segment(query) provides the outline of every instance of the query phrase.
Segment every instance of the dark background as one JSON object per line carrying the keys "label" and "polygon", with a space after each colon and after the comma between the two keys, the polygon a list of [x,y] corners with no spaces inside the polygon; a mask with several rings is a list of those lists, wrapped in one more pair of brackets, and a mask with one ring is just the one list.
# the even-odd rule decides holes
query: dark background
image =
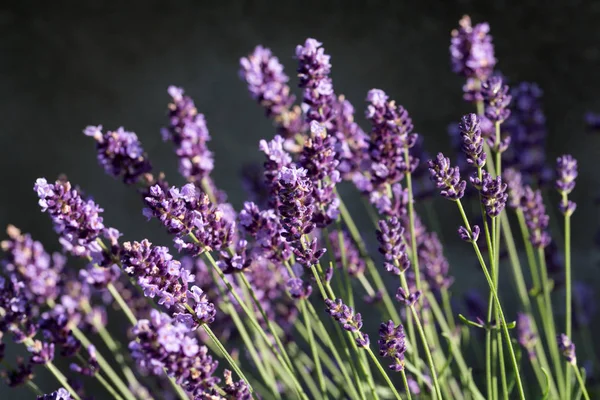
{"label": "dark background", "polygon": [[[238,208],[244,200],[238,173],[244,164],[263,160],[256,147],[260,138],[272,138],[274,131],[261,108],[250,99],[245,84],[237,77],[239,57],[247,55],[258,43],[270,47],[285,65],[292,87],[296,88],[294,50],[307,36],[319,39],[332,57],[334,86],[356,106],[359,123],[367,130],[363,115],[367,90],[378,87],[409,109],[417,131],[423,135],[429,152],[450,149],[445,127],[472,109],[460,99],[462,80],[450,71],[448,49],[450,31],[465,12],[476,22],[490,21],[498,62],[497,68],[513,82],[536,81],[546,93],[543,100],[548,122],[550,160],[567,151],[580,160],[580,177],[573,197],[580,205],[574,217],[575,277],[597,283],[591,248],[598,220],[592,197],[599,185],[600,136],[586,134],[582,117],[587,110],[600,110],[600,48],[600,3],[579,1],[550,2],[532,1],[507,2],[446,1],[432,2],[386,1],[218,1],[38,2],[2,2],[0,9],[0,226],[13,223],[45,243],[48,248],[59,249],[48,217],[40,213],[32,187],[36,177],[44,176],[51,180],[63,172],[106,208],[105,222],[124,231],[126,240],[147,237],[166,245],[170,240],[142,217],[139,198],[133,191],[104,174],[96,161],[93,141],[80,133],[87,124],[103,124],[108,130],[122,126],[137,133],[157,170],[165,170],[171,183],[182,184],[171,145],[161,141],[159,129],[166,123],[167,85],[183,86],[207,119],[216,158],[215,180]],[[451,245],[449,250],[459,291],[480,278],[465,273],[463,258]],[[440,202],[440,212],[448,232],[454,232],[458,222],[452,204]]]}

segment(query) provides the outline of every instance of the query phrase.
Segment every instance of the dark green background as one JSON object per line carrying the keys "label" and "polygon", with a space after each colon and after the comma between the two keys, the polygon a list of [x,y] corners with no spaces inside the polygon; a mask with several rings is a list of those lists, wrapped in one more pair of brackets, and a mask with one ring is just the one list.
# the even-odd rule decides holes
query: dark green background
{"label": "dark green background", "polygon": [[[210,145],[216,156],[215,180],[237,207],[243,200],[238,171],[245,163],[263,160],[257,149],[258,139],[272,137],[274,131],[237,76],[238,60],[260,43],[271,48],[281,59],[295,87],[294,47],[310,36],[319,39],[332,57],[334,85],[337,93],[344,93],[356,107],[359,121],[368,129],[362,118],[367,90],[380,87],[410,111],[417,131],[425,136],[429,151],[448,150],[447,125],[472,109],[461,100],[461,79],[451,74],[448,57],[449,33],[462,15],[469,12],[475,21],[490,21],[500,70],[513,82],[534,80],[542,87],[549,130],[549,159],[568,151],[580,160],[580,176],[574,198],[580,205],[574,217],[575,276],[597,282],[591,250],[598,219],[592,197],[599,185],[600,136],[591,136],[584,131],[583,114],[588,110],[600,110],[599,42],[600,4],[596,2],[486,1],[367,1],[202,1],[52,2],[14,1],[0,5],[0,194],[0,227],[12,222],[53,248],[58,248],[48,217],[39,212],[32,186],[38,176],[53,178],[63,172],[106,208],[105,222],[122,230],[128,240],[148,237],[165,245],[170,241],[155,224],[145,223],[137,194],[104,174],[97,164],[92,141],[80,132],[87,124],[102,124],[110,130],[122,126],[137,133],[157,169],[164,170],[172,183],[181,183],[171,145],[162,142],[158,130],[166,123],[167,85],[182,85],[206,117],[213,139]],[[450,246],[448,253],[452,261],[458,290],[480,281],[469,265],[474,261],[460,256],[466,248]],[[458,221],[450,202],[439,202],[447,233],[455,231]]]}

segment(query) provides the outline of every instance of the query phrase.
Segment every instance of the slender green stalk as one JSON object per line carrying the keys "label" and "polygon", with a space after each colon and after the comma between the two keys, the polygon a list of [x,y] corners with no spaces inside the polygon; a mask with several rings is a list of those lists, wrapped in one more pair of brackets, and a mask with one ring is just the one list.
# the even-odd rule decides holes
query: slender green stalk
{"label": "slender green stalk", "polygon": [[543,292],[543,297],[546,305],[545,312],[542,316],[543,321],[545,319],[547,324],[550,336],[547,338],[550,351],[553,359],[558,382],[559,382],[559,389],[562,385],[563,393],[563,397],[565,397],[565,389],[563,385],[565,381],[563,372],[561,359],[559,353],[557,342],[551,338],[556,338],[556,327],[553,313],[552,302],[550,294],[550,285],[547,273],[547,267],[545,259],[544,248],[538,248],[538,257],[540,265],[541,281]]}
{"label": "slender green stalk", "polygon": [[[302,387],[297,379],[291,362],[277,334],[273,330],[272,332],[277,344],[279,351],[273,346],[265,332],[256,319],[253,314],[239,296],[221,270],[217,265],[215,260],[209,252],[204,252],[203,254],[211,267],[216,271],[220,278],[226,286],[228,290],[233,296],[247,316],[249,320],[266,342],[273,353],[279,360],[289,374],[294,384],[296,392],[300,398],[304,398]],[[245,277],[241,274],[242,279],[249,289],[251,294],[254,293]],[[272,327],[268,318],[265,318],[266,323]],[[197,242],[197,237],[193,239]]]}
{"label": "slender green stalk", "polygon": [[[464,359],[460,347],[456,342],[453,331],[450,330],[448,324],[444,318],[443,313],[434,296],[430,291],[426,295],[428,302],[439,325],[443,333],[449,341],[449,345],[451,349],[451,353],[454,355],[454,359],[459,369],[461,378],[466,378],[471,375],[465,360]],[[484,400],[484,398],[477,387],[471,379],[467,385],[474,397],[478,400]]]}
{"label": "slender green stalk", "polygon": [[456,328],[455,321],[450,300],[449,292],[447,288],[442,288],[441,293],[444,312],[449,325],[450,331],[454,332]]}
{"label": "slender green stalk", "polygon": [[124,313],[131,324],[134,325],[138,323],[137,319],[132,311],[113,284],[108,282],[107,288],[112,296],[118,304],[121,309]]}
{"label": "slender green stalk", "polygon": [[182,387],[178,384],[177,384],[176,380],[165,371],[165,375],[167,378],[172,387],[175,391],[180,400],[189,400],[189,397]]}
{"label": "slender green stalk", "polygon": [[[422,286],[417,249],[415,225],[415,220],[414,203],[412,184],[412,175],[409,170],[406,174],[407,189],[409,198],[408,203],[409,228],[411,240],[411,246],[413,257],[412,263],[413,265],[413,271],[415,275],[415,281],[417,290],[422,290]],[[406,165],[410,165],[410,160],[408,148],[404,148],[404,160]]]}
{"label": "slender green stalk", "polygon": [[228,351],[225,348],[208,325],[204,324],[202,327],[211,340],[216,344],[222,355],[227,361],[231,367],[242,380],[246,382],[251,393],[254,391],[249,382],[237,364],[232,358]]}
{"label": "slender green stalk", "polygon": [[[564,213],[564,227],[565,231],[564,240],[565,275],[565,314],[565,332],[568,337],[572,337],[572,293],[571,270],[571,217],[568,211]],[[565,396],[566,400],[571,400],[571,373],[568,365],[565,366]],[[562,194],[562,200],[564,204],[567,204],[567,195],[564,191]]]}
{"label": "slender green stalk", "polygon": [[35,395],[40,396],[44,395],[44,394],[38,386],[31,380],[27,380],[26,383],[27,386],[32,390]]}
{"label": "slender green stalk", "polygon": [[352,238],[359,250],[361,257],[365,260],[368,272],[371,276],[377,289],[381,291],[383,302],[388,315],[393,320],[400,321],[400,317],[384,283],[375,265],[369,256],[363,241],[357,227],[352,218],[341,197],[336,191],[337,196],[340,202],[340,214],[349,231]]}
{"label": "slender green stalk", "polygon": [[304,319],[308,336],[308,340],[311,350],[319,384],[320,393],[322,398],[327,398],[327,392],[323,373],[321,364],[318,353],[316,347],[316,341],[314,337],[313,330],[311,324],[310,315],[308,314],[305,301],[300,301],[300,307],[301,311],[304,316]]}
{"label": "slender green stalk", "polygon": [[75,400],[81,400],[81,399],[75,390],[71,387],[66,378],[54,364],[50,360],[44,365],[55,377],[60,384],[68,391]]}
{"label": "slender green stalk", "polygon": [[[96,351],[96,357],[99,365],[101,369],[108,377],[111,381],[117,388],[125,397],[127,399],[132,400],[136,400],[135,395],[131,392],[129,388],[118,375],[115,371],[99,351]],[[81,342],[84,347],[89,347],[92,343],[86,336],[76,325],[71,328],[75,337]]]}
{"label": "slender green stalk", "polygon": [[[532,311],[532,307],[527,290],[519,258],[507,215],[504,212],[501,216],[502,231],[509,255],[510,261],[513,271],[513,277],[521,303],[525,312],[531,316],[531,328],[533,333],[539,337],[539,330]],[[550,369],[541,340],[537,340],[535,346],[536,358],[539,360],[539,365],[534,366],[532,360],[532,365],[542,388],[545,383],[545,377],[541,369],[544,368],[549,371]],[[549,390],[553,399],[559,397],[555,382],[553,377],[549,375],[548,380]],[[533,268],[537,268],[534,264]]]}
{"label": "slender green stalk", "polygon": [[[368,352],[367,353],[382,375],[391,389],[396,399],[401,400],[401,398],[395,387],[395,386],[389,377],[387,373],[373,352],[369,346],[364,349]],[[359,334],[362,338],[362,333],[361,335],[359,331]]]}
{"label": "slender green stalk", "polygon": [[590,397],[588,392],[585,386],[585,383],[581,374],[581,372],[577,366],[573,364],[571,364],[575,373],[577,379],[580,385],[583,395],[586,400],[590,400]]}
{"label": "slender green stalk", "polygon": [[404,387],[405,387],[406,399],[408,400],[412,400],[411,392],[410,389],[407,378],[406,373],[404,369],[400,370],[403,381]]}
{"label": "slender green stalk", "polygon": [[[501,321],[502,328],[510,355],[515,376],[515,380],[519,393],[519,398],[523,400],[525,399],[525,395],[521,378],[520,376],[519,367],[513,347],[504,314],[492,279],[488,271],[487,267],[476,242],[472,240],[472,244],[483,271],[484,275],[493,294],[494,299],[496,303]],[[461,203],[459,199],[456,203],[466,228],[471,232],[471,228]]]}
{"label": "slender green stalk", "polygon": [[97,372],[94,376],[102,385],[111,395],[114,399],[119,400],[124,400],[109,383],[102,377],[101,373]]}

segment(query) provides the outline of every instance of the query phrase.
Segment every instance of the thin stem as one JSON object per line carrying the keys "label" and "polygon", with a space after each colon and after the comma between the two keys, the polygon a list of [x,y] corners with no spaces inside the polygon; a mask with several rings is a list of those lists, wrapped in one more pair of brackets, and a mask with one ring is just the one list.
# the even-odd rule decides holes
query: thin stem
{"label": "thin stem", "polygon": [[[102,370],[125,397],[127,399],[132,400],[136,400],[135,396],[111,366],[102,355],[99,351],[96,351],[96,357],[99,365]],[[92,343],[86,336],[77,326],[73,326],[72,329],[73,335],[81,342],[84,347],[89,347]]]}
{"label": "thin stem", "polygon": [[26,384],[37,396],[41,396],[44,395],[44,394],[38,386],[31,380],[27,380],[26,383]]}
{"label": "thin stem", "polygon": [[66,378],[54,364],[50,360],[44,365],[55,377],[60,384],[68,391],[75,400],[81,400],[81,399],[75,390],[71,387]]}
{"label": "thin stem", "polygon": [[356,225],[353,220],[340,195],[338,193],[338,198],[340,202],[340,214],[349,231],[352,238],[359,250],[361,257],[365,260],[368,272],[371,276],[377,289],[381,291],[383,302],[388,315],[393,320],[400,321],[400,317],[384,283],[375,265],[369,256],[363,241]]}
{"label": "thin stem", "polygon": [[450,300],[449,292],[447,288],[442,288],[441,293],[442,297],[442,301],[445,315],[449,325],[450,331],[454,332],[456,328],[455,321]]}
{"label": "thin stem", "polygon": [[[429,344],[427,339],[422,325],[418,314],[414,305],[414,304],[409,306],[413,320],[417,328],[425,353],[430,372],[432,378],[435,395],[438,399],[442,399],[441,389],[438,381],[436,368],[430,351]],[[408,292],[408,284],[405,275],[401,273],[401,284],[404,290]]]}
{"label": "thin stem", "polygon": [[571,365],[574,370],[577,379],[580,385],[583,395],[586,400],[590,400],[590,397],[588,392],[585,386],[585,383],[579,369],[576,365],[572,364]]}
{"label": "thin stem", "polygon": [[[489,286],[492,291],[494,299],[496,303],[501,321],[502,328],[510,355],[515,376],[515,379],[519,394],[520,399],[525,400],[525,395],[522,382],[519,371],[519,366],[515,355],[510,336],[502,308],[492,279],[488,271],[487,267],[476,242],[473,241],[472,244]],[[461,203],[458,199],[457,204],[459,211],[468,230],[471,231],[470,225],[467,218]]]}
{"label": "thin stem", "polygon": [[[572,337],[572,293],[571,270],[571,220],[569,212],[565,212],[564,218],[565,232],[564,238],[565,266],[565,326],[566,324],[565,332],[568,337]],[[571,400],[571,376],[568,365],[565,366],[565,395],[566,400]],[[562,195],[564,204],[567,204],[567,194],[563,193]]]}
{"label": "thin stem", "polygon": [[165,375],[167,378],[172,387],[175,391],[178,397],[182,400],[189,400],[189,397],[185,391],[176,381],[171,375],[170,377],[166,371],[165,370]]}
{"label": "thin stem", "polygon": [[[412,263],[415,276],[416,288],[418,290],[422,290],[422,286],[417,249],[415,225],[415,220],[414,203],[412,184],[412,175],[409,170],[406,174],[407,187],[409,199],[408,200],[408,206],[409,226],[411,241],[411,246],[413,257]],[[408,148],[404,148],[404,154],[405,164],[410,167],[410,160]]]}
{"label": "thin stem", "polygon": [[[369,346],[364,349],[368,352],[367,353],[382,375],[391,389],[396,399],[401,400],[401,398],[395,387],[395,386],[391,380],[381,364]],[[361,336],[363,335],[359,333]]]}
{"label": "thin stem", "polygon": [[402,377],[406,395],[407,400],[412,400],[410,389],[407,378],[406,373],[404,369],[403,368],[400,372]]}
{"label": "thin stem", "polygon": [[541,282],[542,286],[546,312],[542,314],[542,320],[546,320],[547,327],[550,335],[547,339],[551,354],[553,359],[558,382],[559,382],[559,388],[562,387],[564,396],[564,378],[561,359],[559,353],[558,346],[556,340],[552,340],[552,338],[556,338],[555,322],[552,307],[552,302],[550,294],[550,286],[547,274],[547,267],[545,259],[544,248],[538,248],[538,257],[540,264]]}
{"label": "thin stem", "polygon": [[100,373],[96,373],[94,376],[102,385],[113,397],[115,399],[120,400],[124,400],[109,383],[104,379]]}
{"label": "thin stem", "polygon": [[254,391],[250,384],[248,380],[240,369],[236,362],[233,360],[231,356],[214,333],[206,323],[202,327],[211,340],[212,340],[220,351],[223,356],[227,361],[232,368],[241,379],[246,382],[251,393]]}
{"label": "thin stem", "polygon": [[133,325],[137,324],[138,321],[130,307],[127,304],[118,291],[112,283],[108,283],[107,288],[112,296],[118,304],[119,306],[125,314],[130,323]]}

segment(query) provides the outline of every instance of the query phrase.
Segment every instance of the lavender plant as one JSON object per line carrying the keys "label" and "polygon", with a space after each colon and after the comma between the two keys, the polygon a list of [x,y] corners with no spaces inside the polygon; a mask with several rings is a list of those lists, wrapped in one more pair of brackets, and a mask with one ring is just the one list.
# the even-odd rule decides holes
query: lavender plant
{"label": "lavender plant", "polygon": [[[171,186],[163,173],[155,171],[137,135],[123,128],[104,132],[101,126],[88,126],[83,133],[95,140],[98,162],[105,171],[140,193],[140,213],[159,222],[173,238],[173,250],[144,238],[123,242],[119,227],[107,226],[102,207],[66,178],[39,178],[34,185],[41,211],[49,215],[63,251],[51,254],[29,235],[9,225],[0,275],[0,354],[3,375],[10,386],[27,385],[38,399],[112,398],[121,400],[170,399],[435,399],[590,398],[593,369],[579,366],[572,338],[590,349],[585,358],[596,359],[585,331],[593,314],[593,291],[572,288],[571,217],[577,206],[569,197],[576,187],[577,161],[569,154],[557,158],[555,184],[561,200],[543,197],[552,169],[546,164],[544,115],[541,109],[541,89],[527,82],[510,89],[494,68],[497,62],[488,23],[475,24],[465,15],[451,35],[451,69],[464,78],[464,99],[473,106],[473,112],[456,118],[456,158],[426,155],[435,148],[415,132],[409,112],[378,88],[367,92],[365,114],[371,128],[365,131],[355,122],[353,105],[333,88],[331,59],[320,41],[310,38],[296,48],[298,83],[304,96],[298,104],[277,56],[261,45],[241,61],[240,77],[247,83],[250,95],[273,121],[277,134],[258,143],[266,158],[262,169],[245,171],[245,185],[252,199],[236,212],[210,175],[216,166],[206,119],[183,89],[169,86],[168,118],[162,138],[173,143],[185,185]],[[454,228],[480,268],[489,299],[470,293],[464,303],[452,296],[455,269],[446,257],[437,227],[442,220],[428,206],[430,196],[437,192],[447,200],[443,213],[455,211],[462,222]],[[351,183],[376,226],[359,230],[337,188]],[[550,267],[555,263],[554,242],[564,261],[564,317],[554,311],[563,298]],[[34,377],[40,365],[52,372],[60,389],[39,387]],[[550,232],[548,208],[550,204],[563,214],[564,232]],[[3,354],[6,342],[22,345],[25,356],[12,360]],[[499,278],[509,268],[513,287],[501,287]],[[116,318],[120,312],[128,323],[107,327],[107,317]],[[508,296],[518,299],[518,309],[506,306]],[[372,239],[378,241],[378,252],[369,251]],[[429,170],[431,183],[422,180]]]}

